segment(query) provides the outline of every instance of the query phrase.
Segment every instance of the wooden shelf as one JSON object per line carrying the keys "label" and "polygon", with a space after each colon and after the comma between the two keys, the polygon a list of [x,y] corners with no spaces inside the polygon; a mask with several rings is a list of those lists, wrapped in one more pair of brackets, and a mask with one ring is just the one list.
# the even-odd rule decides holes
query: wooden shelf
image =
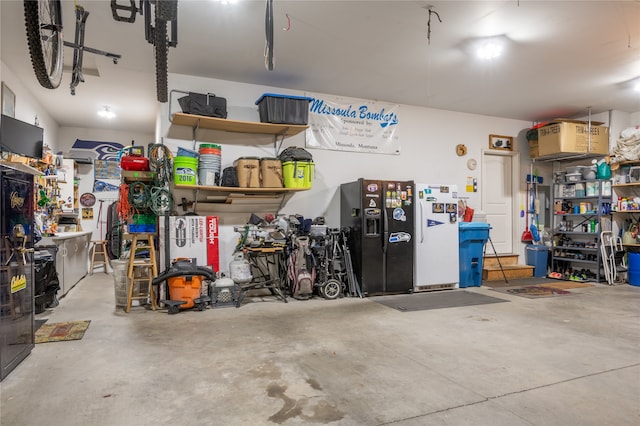
{"label": "wooden shelf", "polygon": [[254,188],[232,187],[213,186],[191,185],[174,185],[175,189],[184,190],[196,190],[221,193],[231,193],[254,194],[261,194],[265,195],[272,194],[280,194],[292,192],[299,192],[309,190],[312,188]]}
{"label": "wooden shelf", "polygon": [[640,213],[640,210],[619,210],[617,211],[613,211],[611,212],[615,214],[618,213]]}
{"label": "wooden shelf", "polygon": [[305,125],[273,124],[268,123],[240,121],[180,113],[173,113],[172,125],[183,126],[194,128],[217,130],[236,133],[244,133],[273,135],[292,136],[300,133],[306,130],[309,126]]}
{"label": "wooden shelf", "polygon": [[193,185],[175,185],[174,190],[190,190],[196,192],[196,202],[195,207],[196,211],[205,212],[228,213],[275,212],[277,213],[294,193],[308,190],[311,188],[249,188],[210,186]]}
{"label": "wooden shelf", "polygon": [[640,182],[635,182],[633,183],[615,184],[612,185],[613,188],[632,187],[640,187]]}

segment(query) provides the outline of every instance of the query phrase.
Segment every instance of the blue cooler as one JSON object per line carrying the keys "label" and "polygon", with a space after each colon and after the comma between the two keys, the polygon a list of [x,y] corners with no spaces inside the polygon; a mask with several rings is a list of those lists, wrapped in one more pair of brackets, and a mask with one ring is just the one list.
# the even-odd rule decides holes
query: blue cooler
{"label": "blue cooler", "polygon": [[482,280],[482,274],[484,247],[489,237],[490,226],[488,223],[476,222],[459,222],[459,252],[460,288],[464,288],[474,286],[481,286]]}
{"label": "blue cooler", "polygon": [[534,266],[534,270],[533,277],[546,277],[547,273],[547,263],[549,248],[543,245],[538,245],[530,244],[525,247],[526,264],[530,266]]}

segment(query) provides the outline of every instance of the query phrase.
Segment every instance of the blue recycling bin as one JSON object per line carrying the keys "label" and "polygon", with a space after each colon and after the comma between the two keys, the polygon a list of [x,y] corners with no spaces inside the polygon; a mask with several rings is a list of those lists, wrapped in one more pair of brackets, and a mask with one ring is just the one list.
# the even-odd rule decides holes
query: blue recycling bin
{"label": "blue recycling bin", "polygon": [[489,237],[490,226],[488,223],[476,222],[459,222],[459,258],[460,280],[459,287],[463,288],[475,286],[481,286],[482,280],[482,274],[484,247]]}
{"label": "blue recycling bin", "polygon": [[530,266],[534,266],[534,270],[533,277],[546,277],[547,273],[547,268],[548,256],[549,248],[543,245],[538,245],[530,244],[525,247],[525,252],[526,264]]}

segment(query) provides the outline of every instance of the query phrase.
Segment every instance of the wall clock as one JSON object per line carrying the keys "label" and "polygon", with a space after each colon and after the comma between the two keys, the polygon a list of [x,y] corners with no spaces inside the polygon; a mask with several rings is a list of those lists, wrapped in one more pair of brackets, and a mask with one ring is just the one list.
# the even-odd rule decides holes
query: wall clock
{"label": "wall clock", "polygon": [[472,158],[467,161],[467,168],[470,170],[475,170],[477,166],[477,162],[476,160]]}

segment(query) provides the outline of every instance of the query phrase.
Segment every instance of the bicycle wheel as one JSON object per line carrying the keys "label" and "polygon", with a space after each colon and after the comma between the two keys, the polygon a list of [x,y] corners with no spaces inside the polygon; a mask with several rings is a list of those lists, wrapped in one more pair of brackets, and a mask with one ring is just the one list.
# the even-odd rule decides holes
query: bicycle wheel
{"label": "bicycle wheel", "polygon": [[154,40],[156,67],[156,76],[157,100],[162,103],[168,102],[168,50],[167,27],[167,21],[158,18],[158,9],[156,6],[155,33]]}
{"label": "bicycle wheel", "polygon": [[177,19],[177,12],[178,0],[157,0],[156,3],[157,16],[159,20],[160,19],[167,21],[171,21]]}
{"label": "bicycle wheel", "polygon": [[62,79],[63,67],[63,46],[61,0],[24,0],[24,7],[25,22],[29,51],[33,68],[39,82],[44,88],[54,89],[58,87]]}

